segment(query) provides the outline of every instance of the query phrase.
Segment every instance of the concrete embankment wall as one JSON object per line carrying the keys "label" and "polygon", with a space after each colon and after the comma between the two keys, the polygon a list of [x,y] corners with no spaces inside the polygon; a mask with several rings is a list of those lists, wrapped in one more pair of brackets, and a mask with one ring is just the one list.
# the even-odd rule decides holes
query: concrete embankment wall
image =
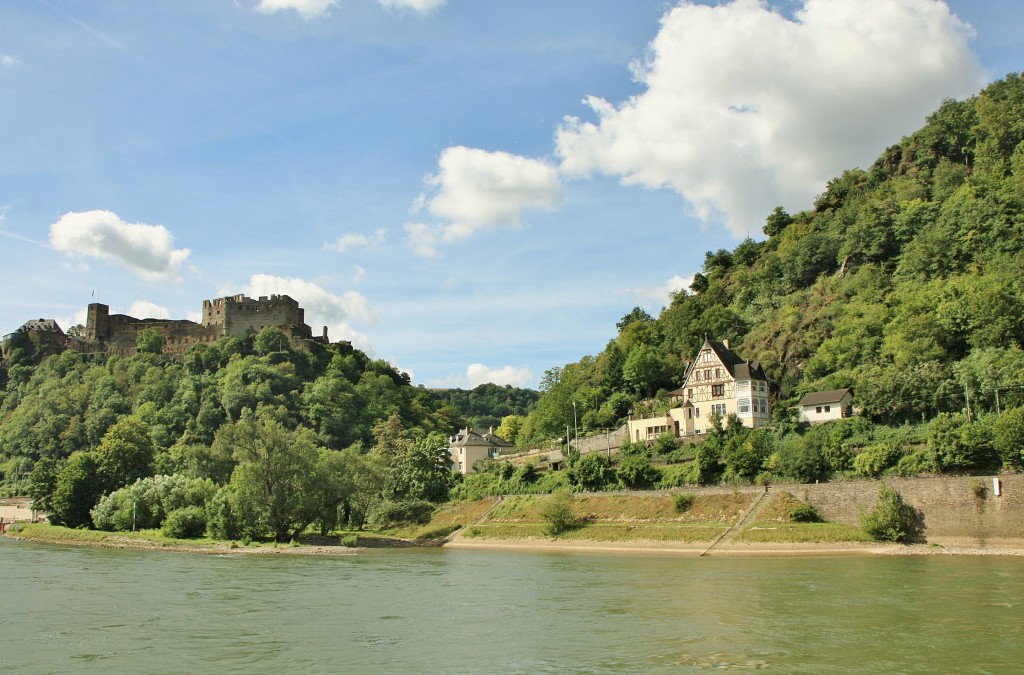
{"label": "concrete embankment wall", "polygon": [[[972,545],[996,544],[1001,541],[1024,541],[1024,475],[1006,474],[998,476],[887,478],[883,481],[900,494],[904,501],[917,509],[923,518],[924,535],[929,544],[959,540]],[[769,487],[772,492],[784,491],[812,504],[826,521],[860,526],[861,514],[872,509],[876,504],[880,481],[874,480],[813,484],[776,484]],[[713,494],[732,491],[753,495],[765,489],[758,486],[725,487],[716,486],[707,488],[684,488],[679,491]],[[993,477],[1000,481],[1000,494],[996,495],[993,485]]]}

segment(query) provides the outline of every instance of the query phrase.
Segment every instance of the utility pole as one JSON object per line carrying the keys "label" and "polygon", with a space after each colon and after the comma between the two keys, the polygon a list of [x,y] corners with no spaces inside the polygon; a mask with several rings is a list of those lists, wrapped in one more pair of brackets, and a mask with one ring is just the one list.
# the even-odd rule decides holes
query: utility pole
{"label": "utility pole", "polygon": [[574,428],[574,432],[577,452],[579,451],[578,440],[577,412],[576,406],[576,402],[573,400],[574,422],[573,424]]}

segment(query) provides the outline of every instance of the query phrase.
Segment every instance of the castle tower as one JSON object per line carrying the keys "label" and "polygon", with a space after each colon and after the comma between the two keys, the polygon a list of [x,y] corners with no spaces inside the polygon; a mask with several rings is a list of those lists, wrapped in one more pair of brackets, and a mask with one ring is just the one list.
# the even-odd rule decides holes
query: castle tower
{"label": "castle tower", "polygon": [[89,341],[104,341],[109,339],[110,333],[109,308],[107,305],[99,303],[92,303],[88,305],[85,339]]}

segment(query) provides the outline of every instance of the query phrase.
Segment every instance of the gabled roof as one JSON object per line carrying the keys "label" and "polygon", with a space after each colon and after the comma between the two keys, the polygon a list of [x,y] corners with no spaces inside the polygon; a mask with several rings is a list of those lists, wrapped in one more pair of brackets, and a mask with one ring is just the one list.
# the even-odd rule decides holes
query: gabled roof
{"label": "gabled roof", "polygon": [[814,392],[807,393],[800,401],[798,405],[803,406],[837,403],[848,395],[852,395],[852,390],[849,388]]}
{"label": "gabled roof", "polygon": [[55,332],[63,334],[62,330],[54,319],[41,319],[28,321],[19,328],[17,332],[23,333],[33,331]]}
{"label": "gabled roof", "polygon": [[451,440],[449,447],[485,446],[490,447],[514,447],[514,445],[498,436],[494,435],[489,429],[479,428],[461,429]]}
{"label": "gabled roof", "polygon": [[688,369],[684,378],[684,382],[689,380],[692,371],[698,367],[701,353],[706,349],[711,349],[734,379],[743,380],[760,380],[767,381],[767,377],[762,366],[758,360],[746,361],[722,342],[710,340],[705,337],[705,341]]}

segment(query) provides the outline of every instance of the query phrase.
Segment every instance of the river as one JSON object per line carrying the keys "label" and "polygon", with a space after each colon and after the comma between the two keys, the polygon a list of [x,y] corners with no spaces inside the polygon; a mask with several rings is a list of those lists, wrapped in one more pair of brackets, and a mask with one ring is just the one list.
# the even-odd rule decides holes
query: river
{"label": "river", "polygon": [[704,558],[620,556],[430,549],[376,551],[343,557],[211,555],[62,547],[0,539],[0,671],[17,673],[105,671],[110,673],[295,672],[475,673],[670,672],[726,669],[795,672],[1018,672],[1024,662],[1024,559],[996,557],[850,557]]}

